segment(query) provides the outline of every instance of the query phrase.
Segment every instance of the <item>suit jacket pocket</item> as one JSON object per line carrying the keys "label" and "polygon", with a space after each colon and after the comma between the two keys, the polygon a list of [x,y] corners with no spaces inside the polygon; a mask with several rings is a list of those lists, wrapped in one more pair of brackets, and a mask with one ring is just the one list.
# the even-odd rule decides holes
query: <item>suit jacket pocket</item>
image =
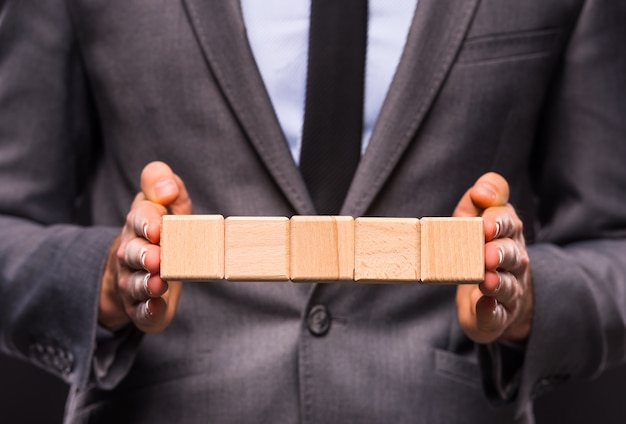
{"label": "suit jacket pocket", "polygon": [[480,388],[481,386],[481,377],[478,363],[468,358],[443,350],[436,349],[435,352],[435,365],[436,373],[440,375],[468,385]]}
{"label": "suit jacket pocket", "polygon": [[552,52],[556,46],[559,33],[558,29],[544,29],[538,30],[526,31],[511,33],[498,34],[469,38],[465,42],[459,54],[458,63],[463,64],[467,64],[487,61],[502,60],[514,58],[531,58],[546,55]]}

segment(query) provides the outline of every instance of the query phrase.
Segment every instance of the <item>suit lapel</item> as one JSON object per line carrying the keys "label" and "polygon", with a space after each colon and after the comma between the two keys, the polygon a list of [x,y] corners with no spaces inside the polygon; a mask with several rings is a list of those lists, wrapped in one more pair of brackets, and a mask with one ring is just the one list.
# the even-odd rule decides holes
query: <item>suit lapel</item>
{"label": "suit lapel", "polygon": [[204,0],[184,0],[197,37],[209,66],[232,109],[265,165],[298,214],[314,214],[314,208],[300,173],[293,160],[253,57],[247,38],[239,2],[238,0],[226,0],[213,2]]}
{"label": "suit lapel", "polygon": [[444,81],[461,45],[480,0],[419,0],[415,16],[408,37],[406,46],[395,76],[373,132],[369,146],[358,167],[349,193],[342,209],[342,214],[357,216],[362,216],[383,186],[417,131]]}

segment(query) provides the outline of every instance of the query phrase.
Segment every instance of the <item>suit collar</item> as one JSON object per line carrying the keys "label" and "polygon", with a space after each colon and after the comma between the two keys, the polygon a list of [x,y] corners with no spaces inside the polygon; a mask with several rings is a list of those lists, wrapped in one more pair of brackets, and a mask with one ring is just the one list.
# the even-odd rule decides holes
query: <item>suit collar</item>
{"label": "suit collar", "polygon": [[389,177],[419,128],[438,93],[452,65],[476,10],[479,0],[420,0],[410,30],[404,52],[375,126],[370,143],[359,165],[341,213],[346,215],[361,216],[366,214],[368,208]]}
{"label": "suit collar", "polygon": [[184,0],[192,24],[210,69],[221,88],[234,113],[260,157],[278,185],[298,214],[314,214],[314,207],[300,173],[293,159],[252,54],[247,38],[239,0],[228,0],[213,2],[202,0]]}

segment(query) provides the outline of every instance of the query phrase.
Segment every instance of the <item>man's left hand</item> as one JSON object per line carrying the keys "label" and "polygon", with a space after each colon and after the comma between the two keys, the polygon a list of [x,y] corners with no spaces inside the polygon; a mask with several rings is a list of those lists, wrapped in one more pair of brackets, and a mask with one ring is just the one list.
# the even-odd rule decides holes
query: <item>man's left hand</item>
{"label": "man's left hand", "polygon": [[520,342],[526,340],[531,331],[533,310],[533,299],[531,275],[523,231],[523,224],[509,201],[509,185],[503,177],[495,173],[487,173],[480,177],[476,182],[464,195],[458,204],[453,215],[459,217],[482,216],[484,220],[485,238],[485,280],[477,285],[458,285],[456,299],[459,323],[469,338],[478,343],[489,343],[500,340]]}

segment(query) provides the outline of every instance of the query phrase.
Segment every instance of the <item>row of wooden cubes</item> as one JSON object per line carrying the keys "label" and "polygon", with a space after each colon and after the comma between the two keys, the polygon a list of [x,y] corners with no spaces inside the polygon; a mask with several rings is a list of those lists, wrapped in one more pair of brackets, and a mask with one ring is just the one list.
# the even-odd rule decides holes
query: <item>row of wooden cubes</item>
{"label": "row of wooden cubes", "polygon": [[220,215],[165,215],[161,225],[161,278],[168,280],[292,281],[313,282],[347,281],[366,282],[478,283],[484,279],[484,232],[482,218],[388,218],[336,216],[248,217],[224,217]]}

